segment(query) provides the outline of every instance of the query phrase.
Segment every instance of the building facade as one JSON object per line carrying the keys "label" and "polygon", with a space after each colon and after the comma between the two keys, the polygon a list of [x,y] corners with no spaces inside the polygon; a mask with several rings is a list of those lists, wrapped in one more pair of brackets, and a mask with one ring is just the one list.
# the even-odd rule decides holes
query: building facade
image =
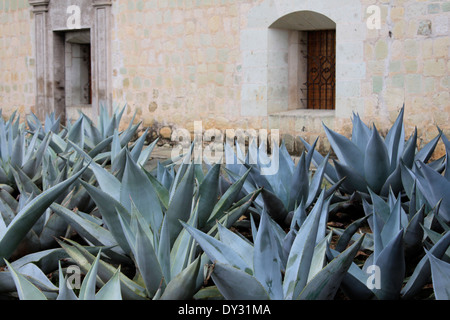
{"label": "building facade", "polygon": [[[351,116],[357,112],[366,123],[375,123],[383,132],[391,126],[401,107],[405,104],[405,124],[407,136],[417,126],[420,139],[428,141],[437,134],[437,126],[450,134],[450,1],[400,0],[85,0],[0,0],[0,106],[5,116],[17,109],[22,114],[33,112],[42,117],[45,113],[54,111],[64,117],[73,117],[79,108],[92,117],[98,113],[100,102],[109,107],[128,105],[123,122],[130,121],[136,111],[135,121],[142,121],[143,127],[170,130],[181,127],[193,131],[195,121],[202,121],[202,129],[279,129],[292,149],[299,149],[298,135],[308,140],[324,135],[322,123],[347,136],[351,135]],[[326,148],[326,139],[321,139],[321,148]]]}

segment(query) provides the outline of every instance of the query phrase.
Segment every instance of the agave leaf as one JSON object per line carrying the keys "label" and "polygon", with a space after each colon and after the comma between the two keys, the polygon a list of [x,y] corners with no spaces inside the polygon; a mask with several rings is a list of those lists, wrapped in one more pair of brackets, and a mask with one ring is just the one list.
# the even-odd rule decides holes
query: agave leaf
{"label": "agave leaf", "polygon": [[156,178],[149,172],[142,167],[141,168],[148,178],[152,184],[156,193],[157,194],[160,201],[164,208],[165,209],[167,209],[169,205],[169,192],[165,186]]}
{"label": "agave leaf", "polygon": [[442,131],[440,129],[438,135],[429,142],[422,148],[417,152],[415,156],[415,160],[420,162],[427,163],[428,161],[431,157],[442,135]]}
{"label": "agave leaf", "polygon": [[147,222],[147,223],[151,225],[152,230],[159,230],[163,219],[163,215],[158,196],[151,183],[143,171],[139,169],[139,168],[132,158],[128,151],[126,154],[126,164],[123,176],[120,194],[120,202],[127,210],[131,211],[131,202],[134,203]]}
{"label": "agave leaf", "polygon": [[399,298],[405,274],[405,264],[403,244],[403,228],[397,234],[384,248],[379,254],[374,263],[376,265],[380,268],[381,278],[380,289],[372,289],[377,297],[382,300],[391,300]]}
{"label": "agave leaf", "polygon": [[[194,242],[193,238],[186,229],[183,228],[175,241],[170,253],[170,279],[174,278],[177,275],[191,262],[190,259],[192,250],[194,250]],[[194,226],[195,228],[196,215],[192,215],[187,224]]]}
{"label": "agave leaf", "polygon": [[225,244],[214,238],[190,226],[185,223],[180,221],[184,227],[192,236],[212,261],[216,261],[224,263],[250,273],[252,272],[251,266],[243,259],[231,248]]}
{"label": "agave leaf", "polygon": [[95,296],[96,301],[97,300],[122,300],[121,288],[120,279],[120,267],[119,267],[110,280],[99,290]]}
{"label": "agave leaf", "polygon": [[65,207],[55,203],[51,205],[51,209],[57,214],[66,220],[77,232],[81,236],[88,241],[96,246],[114,246],[118,244],[110,232],[99,225],[78,215],[78,214],[70,210]]}
{"label": "agave leaf", "polygon": [[375,193],[379,193],[390,173],[390,168],[389,153],[383,140],[379,134],[375,126],[374,125],[371,138],[370,138],[365,151],[364,166],[364,175],[367,182],[369,186]]}
{"label": "agave leaf", "polygon": [[167,219],[167,224],[163,225],[161,233],[168,232],[168,240],[171,248],[182,227],[180,221],[186,222],[190,218],[194,187],[194,166],[191,165],[178,185],[170,201],[169,206],[165,215],[165,219]]}
{"label": "agave leaf", "polygon": [[406,216],[402,209],[401,204],[401,200],[399,197],[391,211],[388,219],[385,223],[381,232],[381,238],[383,242],[383,247],[386,247],[387,243],[393,239],[404,226],[401,220],[407,220]]}
{"label": "agave leaf", "polygon": [[340,162],[333,160],[334,166],[336,170],[336,173],[340,179],[346,178],[342,183],[342,187],[350,194],[355,191],[359,191],[363,193],[367,193],[367,183],[364,177],[359,173],[363,173],[365,171],[357,171],[352,170],[352,168],[342,164]]}
{"label": "agave leaf", "polygon": [[[65,240],[73,246],[70,246],[62,242],[58,241],[61,246],[80,267],[84,272],[88,272],[96,257],[88,251],[89,247],[86,248],[71,240],[67,239]],[[146,299],[145,289],[130,279],[122,273],[120,273],[121,287],[121,293],[124,299],[131,300],[139,300]],[[117,269],[103,261],[99,260],[98,270],[97,274],[104,284],[108,280],[113,276]]]}
{"label": "agave leaf", "polygon": [[251,169],[248,169],[241,177],[240,179],[231,185],[225,193],[216,204],[207,222],[207,227],[215,223],[216,220],[220,219],[236,200],[238,196],[241,191],[243,185],[246,180],[249,173]]}
{"label": "agave leaf", "polygon": [[364,172],[365,154],[359,150],[359,149],[354,143],[344,136],[333,131],[324,125],[325,131],[329,141],[331,145],[339,160],[342,164],[354,169],[358,172]]}
{"label": "agave leaf", "polygon": [[67,277],[68,276],[64,277],[60,261],[58,261],[59,279],[59,292],[57,297],[56,300],[78,300],[78,298],[71,287],[68,285],[67,281]]}
{"label": "agave leaf", "polygon": [[101,253],[100,249],[99,252],[96,257],[93,264],[92,263],[91,267],[82,282],[79,295],[79,299],[82,300],[95,300],[96,287],[97,283],[97,275],[98,265]]}
{"label": "agave leaf", "polygon": [[420,190],[427,200],[430,205],[433,206],[442,200],[442,204],[440,212],[443,218],[446,222],[450,222],[450,182],[448,181],[441,175],[422,162],[417,162],[419,172],[415,175],[417,179],[417,184]]}
{"label": "agave leaf", "polygon": [[353,116],[352,123],[353,125],[352,130],[352,134],[351,138],[353,143],[359,148],[361,152],[365,152],[367,145],[371,135],[371,131],[369,127],[360,119],[359,115],[354,113]]}
{"label": "agave leaf", "polygon": [[424,232],[421,226],[424,222],[424,217],[425,205],[423,205],[410,220],[405,230],[404,238],[405,250],[405,255],[408,257],[417,252],[421,249],[422,245],[422,241],[424,234]]}
{"label": "agave leaf", "polygon": [[252,244],[248,241],[246,239],[225,227],[219,223],[217,224],[219,233],[220,241],[226,245],[227,245],[239,255],[250,267],[253,271],[253,266],[254,248]]}
{"label": "agave leaf", "polygon": [[314,277],[308,283],[297,297],[300,300],[330,300],[334,298],[338,289],[352,262],[362,243],[364,236],[363,234],[358,240],[329,263]]}
{"label": "agave leaf", "polygon": [[314,254],[312,260],[310,269],[307,282],[310,282],[312,278],[321,271],[324,267],[326,263],[326,252],[332,236],[332,232],[330,232],[327,236],[322,239],[316,246],[314,250]]}
{"label": "agave leaf", "polygon": [[254,246],[254,251],[253,258],[254,256],[253,268],[255,277],[263,286],[271,298],[272,299],[278,300],[283,298],[282,278],[281,275],[280,268],[282,264],[278,251],[279,248],[276,245],[275,237],[271,228],[268,214],[263,210],[259,227]]}
{"label": "agave leaf", "polygon": [[216,261],[212,267],[213,271],[211,277],[222,295],[228,300],[269,300],[270,298],[268,294],[260,282],[257,281],[256,278],[243,271],[226,264]]}
{"label": "agave leaf", "polygon": [[162,295],[160,299],[163,300],[182,300],[191,299],[198,290],[197,279],[200,267],[200,257],[197,257],[188,267],[183,270],[174,278],[169,282]]}
{"label": "agave leaf", "polygon": [[286,271],[283,284],[284,295],[285,299],[291,299],[297,296],[303,289],[307,283],[309,271],[311,266],[311,262],[314,252],[314,248],[316,244],[317,232],[324,202],[324,193],[323,190],[318,200],[313,209],[300,228],[294,241],[291,248],[286,267]]}
{"label": "agave leaf", "polygon": [[438,259],[432,254],[426,251],[426,255],[430,262],[433,285],[436,300],[450,300],[450,264]]}
{"label": "agave leaf", "polygon": [[26,205],[15,217],[8,226],[0,241],[0,257],[5,258],[9,258],[22,240],[38,220],[45,211],[60,195],[63,192],[83,174],[87,167],[85,167],[70,178],[43,192]]}
{"label": "agave leaf", "polygon": [[[349,268],[347,273],[342,280],[341,285],[343,292],[352,300],[367,300],[371,299],[374,295],[367,285],[368,274],[359,267],[356,263],[352,262]],[[339,252],[332,249],[328,250],[332,255],[333,259],[339,255]],[[364,239],[360,249],[362,248],[364,241],[366,241],[367,234],[365,234],[365,239]]]}
{"label": "agave leaf", "polygon": [[309,192],[306,203],[306,207],[309,207],[319,195],[320,193],[324,175],[328,164],[329,154],[324,158],[324,159],[322,163],[318,166],[316,171],[313,176],[310,183]]}
{"label": "agave leaf", "polygon": [[355,221],[345,228],[344,233],[340,236],[335,248],[336,251],[341,252],[345,250],[350,242],[353,236],[356,232],[366,221],[373,214],[370,214]]}
{"label": "agave leaf", "polygon": [[[127,241],[122,228],[118,214],[124,214],[123,219],[128,222],[132,219],[129,213],[117,200],[113,198],[109,195],[101,190],[83,181],[81,181],[82,184],[92,198],[94,202],[95,202],[108,229],[114,237],[117,242],[124,251],[126,253],[130,253],[131,249]],[[121,206],[121,210],[115,208],[120,208]]]}
{"label": "agave leaf", "polygon": [[308,198],[309,192],[309,179],[308,175],[309,171],[309,166],[307,166],[306,160],[305,153],[303,153],[299,160],[291,178],[291,182],[289,200],[288,207],[287,205],[288,210],[294,207],[296,203],[300,203],[302,201],[306,202]]}
{"label": "agave leaf", "polygon": [[159,288],[165,284],[164,277],[160,263],[159,263],[156,251],[147,235],[142,230],[141,226],[138,224],[136,239],[135,252],[134,257],[145,284],[147,290],[150,297],[154,296]]}
{"label": "agave leaf", "polygon": [[[406,299],[410,299],[416,295],[428,281],[431,273],[430,263],[428,257],[424,256],[418,264],[417,264],[413,273],[406,284],[401,290],[402,298]],[[442,257],[446,251],[450,244],[450,233],[446,232],[441,238],[428,252],[433,255],[438,259]]]}
{"label": "agave leaf", "polygon": [[198,222],[199,228],[203,227],[207,221],[214,208],[214,207],[218,200],[219,188],[219,181],[221,165],[216,163],[208,172],[205,177],[199,188],[198,214]]}
{"label": "agave leaf", "polygon": [[20,300],[47,300],[46,296],[33,284],[22,275],[15,270],[14,269],[9,262],[5,259],[5,263],[7,264],[8,268],[16,286],[17,291]]}
{"label": "agave leaf", "polygon": [[91,163],[91,168],[97,180],[101,189],[115,199],[120,199],[120,194],[121,184],[119,180],[113,175],[104,168],[100,166],[95,163]]}
{"label": "agave leaf", "polygon": [[403,162],[405,166],[406,166],[411,169],[413,165],[415,158],[416,151],[417,145],[417,128],[416,126],[414,132],[411,136],[406,143],[403,152],[400,163],[401,162]]}
{"label": "agave leaf", "polygon": [[402,155],[404,148],[405,135],[404,130],[403,122],[404,110],[404,105],[400,111],[398,116],[394,124],[389,131],[386,136],[385,141],[389,156],[390,162],[390,172],[394,171],[397,166],[399,160]]}
{"label": "agave leaf", "polygon": [[268,214],[278,223],[283,223],[287,216],[288,216],[288,212],[285,206],[282,201],[282,200],[279,199],[277,195],[265,189],[262,189],[261,193],[263,201],[264,201],[264,207]]}

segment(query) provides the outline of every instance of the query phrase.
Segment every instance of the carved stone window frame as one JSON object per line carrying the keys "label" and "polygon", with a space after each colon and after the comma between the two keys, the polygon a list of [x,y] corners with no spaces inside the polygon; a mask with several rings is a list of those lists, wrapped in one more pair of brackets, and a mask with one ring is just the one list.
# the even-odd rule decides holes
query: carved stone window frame
{"label": "carved stone window frame", "polygon": [[64,65],[64,42],[61,42],[61,34],[67,31],[73,31],[63,23],[68,16],[67,7],[71,5],[78,5],[83,11],[80,29],[90,29],[91,38],[92,88],[92,116],[99,115],[99,106],[102,102],[107,108],[111,108],[112,100],[111,43],[111,12],[112,0],[28,0],[34,15],[34,27],[35,41],[34,45],[36,64],[35,78],[36,84],[36,111],[38,116],[43,119],[47,113],[55,112],[62,120],[66,120]]}

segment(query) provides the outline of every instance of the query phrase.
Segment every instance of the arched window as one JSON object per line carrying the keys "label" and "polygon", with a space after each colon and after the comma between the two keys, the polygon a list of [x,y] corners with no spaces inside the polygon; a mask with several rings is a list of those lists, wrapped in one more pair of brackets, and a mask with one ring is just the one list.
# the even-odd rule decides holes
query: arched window
{"label": "arched window", "polygon": [[[300,109],[335,110],[336,48],[336,24],[330,19],[322,14],[310,11],[298,11],[286,15],[278,19],[270,26],[269,39],[269,82],[272,75],[281,80],[281,75],[275,76],[277,72],[287,72],[287,88],[288,110]],[[280,66],[284,63],[276,60],[277,52],[285,52],[284,61],[287,70]],[[276,96],[279,92],[271,92],[274,96],[268,99],[284,99]]]}

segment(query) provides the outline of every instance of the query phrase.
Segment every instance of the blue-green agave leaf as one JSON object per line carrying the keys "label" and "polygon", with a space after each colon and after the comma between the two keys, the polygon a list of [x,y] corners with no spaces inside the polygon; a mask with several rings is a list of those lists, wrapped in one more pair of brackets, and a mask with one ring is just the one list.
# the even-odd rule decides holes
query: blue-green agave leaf
{"label": "blue-green agave leaf", "polygon": [[350,194],[355,191],[359,191],[363,193],[367,193],[367,183],[365,179],[362,175],[365,171],[357,171],[348,166],[344,165],[338,161],[333,160],[334,165],[336,172],[339,179],[346,178],[342,183],[342,188],[346,190]]}
{"label": "blue-green agave leaf", "polygon": [[364,235],[329,263],[309,281],[299,295],[296,296],[296,299],[303,300],[330,300],[334,298],[338,289],[350,266],[363,241]]}
{"label": "blue-green agave leaf", "polygon": [[313,209],[300,228],[294,241],[287,261],[286,270],[283,284],[284,296],[285,299],[291,299],[297,296],[304,288],[307,282],[316,243],[317,234],[323,206],[324,202],[324,192],[323,190],[318,200]]}
{"label": "blue-green agave leaf", "polygon": [[[128,213],[127,215],[122,217],[127,223],[131,220],[131,216],[129,212],[115,199],[106,193],[99,189],[85,182],[81,181],[82,184],[92,198],[96,204],[108,229],[114,237],[117,242],[120,246],[126,253],[130,253],[131,249],[125,236],[119,217],[118,213],[124,214]],[[122,210],[118,210],[119,206],[123,208]]]}
{"label": "blue-green agave leaf", "polygon": [[[431,272],[430,263],[428,257],[424,256],[418,264],[417,264],[413,273],[401,291],[402,297],[404,299],[411,299],[420,291],[430,278]],[[429,253],[434,255],[437,258],[441,258],[444,254],[448,248],[450,244],[450,232],[446,232],[439,240],[429,251]]]}
{"label": "blue-green agave leaf", "polygon": [[[386,147],[385,143],[379,134],[375,126],[374,126],[371,137],[368,142],[367,147],[365,151],[364,164],[364,173],[365,179],[369,186],[375,193],[379,193],[390,173],[390,162],[388,149]],[[357,170],[359,168],[354,168]]]}
{"label": "blue-green agave leaf", "polygon": [[403,153],[405,141],[405,136],[403,123],[404,109],[404,105],[400,111],[398,116],[394,124],[389,131],[386,136],[385,141],[387,149],[389,154],[390,164],[390,172],[394,171],[398,164],[398,162]]}
{"label": "blue-green agave leaf", "polygon": [[159,263],[157,254],[155,249],[153,246],[151,241],[141,228],[140,224],[138,224],[136,238],[135,252],[134,257],[136,261],[139,271],[144,281],[147,290],[150,297],[154,296],[158,290],[161,286],[165,287],[165,282],[164,277],[160,263]]}
{"label": "blue-green agave leaf", "polygon": [[213,210],[215,205],[218,201],[219,189],[219,181],[221,165],[219,164],[214,164],[211,168],[206,175],[199,188],[199,198],[197,210],[198,212],[198,222],[199,228],[202,228],[205,224]]}
{"label": "blue-green agave leaf", "polygon": [[97,283],[97,275],[98,265],[101,253],[101,249],[95,259],[88,272],[82,282],[79,295],[79,299],[82,300],[95,300],[96,287]]}
{"label": "blue-green agave leaf", "polygon": [[433,206],[437,204],[442,199],[442,204],[440,208],[440,212],[442,217],[446,222],[450,222],[450,182],[441,175],[422,162],[418,162],[418,174],[415,175],[417,179],[418,185],[420,190],[427,200],[430,205]]}
{"label": "blue-green agave leaf", "polygon": [[112,277],[97,293],[95,297],[96,300],[122,300],[121,288],[120,277],[120,265],[119,267]]}
{"label": "blue-green agave leaf", "polygon": [[33,284],[22,275],[16,271],[5,258],[5,263],[7,264],[8,268],[16,286],[17,292],[20,300],[47,300],[46,296]]}
{"label": "blue-green agave leaf", "polygon": [[65,277],[62,270],[60,261],[58,261],[59,279],[59,291],[56,300],[78,300],[78,298],[71,287],[71,286],[68,285],[67,280],[67,276]]}
{"label": "blue-green agave leaf", "polygon": [[212,261],[216,261],[227,264],[231,266],[235,267],[249,273],[253,273],[251,266],[243,259],[231,248],[220,241],[182,222],[182,224],[187,231],[191,234],[203,250],[208,256]]}
{"label": "blue-green agave leaf", "polygon": [[426,251],[426,255],[430,262],[433,285],[436,300],[450,300],[450,264],[443,261],[437,258],[432,254]]}
{"label": "blue-green agave leaf", "polygon": [[173,278],[167,285],[160,299],[163,300],[183,300],[192,299],[196,292],[198,291],[199,287],[197,283],[197,279],[200,268],[200,264],[201,260],[198,256],[194,261]]}
{"label": "blue-green agave leaf", "polygon": [[13,253],[22,240],[38,220],[41,216],[54,201],[81,176],[87,167],[85,167],[70,178],[43,192],[26,205],[15,217],[8,226],[0,241],[0,257],[8,259]]}
{"label": "blue-green agave leaf", "polygon": [[271,228],[268,214],[263,210],[259,227],[254,246],[254,251],[253,258],[254,256],[253,268],[255,277],[263,286],[271,298],[271,299],[278,300],[283,298],[282,278],[280,269],[282,265],[279,254],[279,249],[276,243],[274,233]]}
{"label": "blue-green agave leaf", "polygon": [[359,148],[361,152],[365,152],[367,145],[371,135],[371,131],[369,127],[363,122],[359,116],[359,115],[354,113],[353,115],[352,122],[352,132],[351,141]]}
{"label": "blue-green agave leaf", "polygon": [[325,131],[329,141],[340,162],[342,164],[354,169],[357,172],[364,172],[365,155],[354,143],[344,136],[333,131],[324,125]]}
{"label": "blue-green agave leaf", "polygon": [[220,240],[221,242],[227,245],[237,253],[248,265],[253,271],[253,266],[254,248],[252,244],[248,240],[225,227],[221,224],[217,223]]}
{"label": "blue-green agave leaf", "polygon": [[383,249],[375,259],[374,264],[379,267],[381,275],[380,286],[379,290],[378,288],[373,289],[376,296],[381,300],[391,300],[399,298],[402,287],[405,274],[405,264],[403,242],[403,228],[397,234]]}
{"label": "blue-green agave leaf", "polygon": [[[270,300],[270,298],[263,286],[256,278],[243,271],[226,264],[216,261],[212,267],[213,271],[211,277],[222,295],[228,300]],[[245,290],[241,289],[245,287]]]}
{"label": "blue-green agave leaf", "polygon": [[131,211],[131,202],[134,203],[147,222],[147,223],[151,225],[152,230],[159,230],[163,219],[163,215],[159,199],[153,185],[144,173],[133,160],[129,152],[126,152],[126,163],[120,191],[120,202],[127,210]]}
{"label": "blue-green agave leaf", "polygon": [[[325,158],[308,143],[301,137],[299,137],[307,150],[308,153],[312,153],[312,161],[317,168],[323,162]],[[333,166],[330,165],[325,167],[325,177],[328,181],[332,183],[336,183],[339,179],[337,176],[335,169]]]}
{"label": "blue-green agave leaf", "polygon": [[178,185],[173,196],[171,197],[169,205],[164,218],[167,219],[167,223],[162,226],[161,234],[168,232],[168,240],[171,247],[182,228],[180,221],[187,222],[191,214],[194,189],[194,167],[191,163],[184,176]]}

